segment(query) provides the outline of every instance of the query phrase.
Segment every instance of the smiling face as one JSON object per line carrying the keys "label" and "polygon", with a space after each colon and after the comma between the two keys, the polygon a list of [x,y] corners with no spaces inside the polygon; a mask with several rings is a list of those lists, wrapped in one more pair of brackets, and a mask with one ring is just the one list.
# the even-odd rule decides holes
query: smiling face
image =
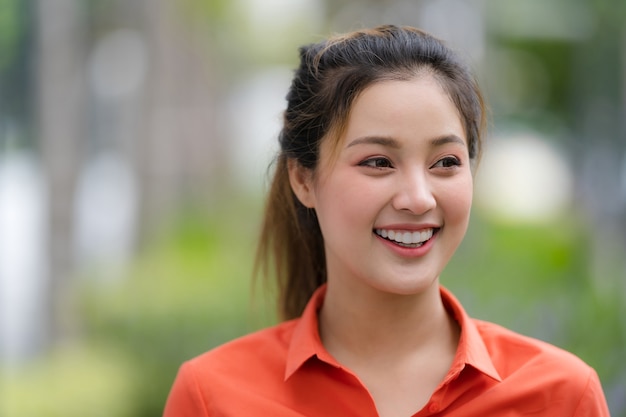
{"label": "smiling face", "polygon": [[322,142],[318,167],[312,172],[294,163],[290,164],[290,178],[293,190],[304,205],[315,209],[324,240],[329,285],[353,289],[364,286],[382,292],[407,295],[420,293],[437,283],[439,275],[462,240],[468,225],[472,195],[472,177],[466,135],[457,109],[432,75],[424,74],[408,81],[385,81],[376,83],[365,89],[354,102],[344,132],[335,149],[333,143],[327,139]]}

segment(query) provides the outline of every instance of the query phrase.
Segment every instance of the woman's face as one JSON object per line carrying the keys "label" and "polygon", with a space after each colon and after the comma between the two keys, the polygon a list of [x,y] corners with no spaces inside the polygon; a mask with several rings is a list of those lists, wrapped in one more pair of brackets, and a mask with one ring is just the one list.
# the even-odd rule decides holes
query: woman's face
{"label": "woman's face", "polygon": [[473,185],[466,135],[457,109],[432,76],[424,75],[408,81],[383,81],[368,87],[355,101],[337,149],[327,140],[321,143],[319,167],[313,173],[291,166],[290,177],[294,190],[304,205],[315,209],[324,239],[329,285],[344,284],[353,289],[355,285],[395,294],[417,294],[438,282],[438,277],[460,243],[468,227]]}

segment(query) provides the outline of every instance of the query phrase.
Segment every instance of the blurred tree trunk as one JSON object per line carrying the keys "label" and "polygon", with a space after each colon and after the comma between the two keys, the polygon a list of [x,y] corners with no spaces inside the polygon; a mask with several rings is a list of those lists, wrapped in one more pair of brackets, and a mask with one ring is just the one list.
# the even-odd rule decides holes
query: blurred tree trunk
{"label": "blurred tree trunk", "polygon": [[73,270],[72,249],[73,197],[80,157],[80,144],[84,136],[85,92],[83,52],[85,38],[81,25],[79,2],[75,0],[41,0],[37,2],[36,17],[38,37],[36,62],[38,63],[37,82],[38,89],[37,100],[39,142],[45,178],[47,179],[48,231],[47,249],[49,254],[48,287],[44,289],[46,302],[42,314],[45,322],[42,349],[53,344],[68,335],[72,326],[69,302]]}
{"label": "blurred tree trunk", "polygon": [[195,21],[184,15],[179,3],[165,0],[148,0],[143,2],[145,17],[144,31],[150,55],[150,69],[146,81],[143,112],[143,130],[137,139],[135,157],[141,186],[140,229],[140,238],[143,243],[163,224],[163,220],[170,218],[185,206],[198,205],[201,210],[211,203],[226,178],[220,178],[221,169],[227,162],[225,156],[226,149],[218,121],[218,103],[220,95],[216,90],[215,69],[220,64],[220,59],[212,48],[211,29],[204,21]]}
{"label": "blurred tree trunk", "polygon": [[616,8],[603,8],[599,2],[596,6],[596,29],[589,38],[585,40],[575,54],[574,69],[574,104],[575,126],[578,137],[576,152],[578,183],[582,184],[581,191],[584,206],[591,215],[593,223],[592,258],[594,262],[592,273],[599,288],[608,294],[617,290],[626,295],[626,264],[624,258],[624,249],[626,245],[626,158],[626,78],[626,31],[623,26],[622,11],[626,12],[626,3],[615,4]]}

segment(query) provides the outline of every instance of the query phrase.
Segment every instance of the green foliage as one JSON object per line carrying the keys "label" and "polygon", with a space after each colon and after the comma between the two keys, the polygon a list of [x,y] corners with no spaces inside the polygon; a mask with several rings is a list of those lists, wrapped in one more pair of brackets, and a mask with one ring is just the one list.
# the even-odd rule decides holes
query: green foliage
{"label": "green foliage", "polygon": [[[63,351],[37,362],[13,379],[0,379],[11,400],[0,405],[0,412],[13,417],[32,416],[79,416],[86,409],[112,417],[161,415],[165,399],[181,362],[220,344],[273,322],[274,318],[269,309],[252,309],[250,280],[260,209],[256,202],[234,201],[206,215],[188,211],[162,237],[157,239],[133,262],[122,280],[106,283],[91,281],[81,294],[81,309],[85,330],[82,347]],[[496,224],[475,213],[467,238],[442,278],[443,283],[459,297],[472,316],[498,323],[528,335],[549,341],[574,352],[596,368],[607,390],[619,386],[621,355],[624,351],[626,329],[620,309],[623,294],[599,292],[589,274],[590,258],[584,231],[566,219],[544,226],[519,226]]]}
{"label": "green foliage", "polygon": [[232,14],[233,2],[228,0],[181,0],[180,6],[184,13],[186,15],[190,18],[196,18],[201,17],[205,19],[209,22],[218,23],[229,19]]}
{"label": "green foliage", "polygon": [[94,284],[87,289],[83,304],[87,327],[87,338],[97,344],[111,344],[127,353],[138,370],[141,381],[133,389],[134,400],[137,405],[135,416],[159,416],[178,368],[182,362],[215,346],[267,324],[269,320],[263,321],[262,317],[270,317],[263,312],[253,316],[250,300],[252,255],[256,238],[254,219],[245,208],[250,204],[241,204],[240,209],[226,209],[206,215],[187,213],[177,221],[165,239],[159,239],[136,260],[129,270],[126,278],[115,285],[105,286]]}
{"label": "green foliage", "polygon": [[15,55],[21,28],[19,10],[18,11],[19,4],[18,0],[0,0],[0,73],[3,72],[12,61],[14,56]]}
{"label": "green foliage", "polygon": [[548,225],[530,225],[520,226],[492,223],[476,212],[466,240],[444,273],[442,280],[458,297],[472,316],[498,323],[521,333],[547,341],[575,353],[595,368],[604,382],[609,383],[621,377],[622,370],[615,365],[626,348],[626,323],[622,314],[623,294],[603,291],[591,274],[591,253],[586,233],[577,222],[565,217]]}
{"label": "green foliage", "polygon": [[29,417],[33,416],[54,417],[83,417],[88,409],[88,415],[96,417],[129,417],[134,415],[133,411],[136,404],[131,394],[138,383],[139,370],[126,352],[100,346],[83,346],[63,347],[29,364],[26,369],[19,369],[19,372],[3,372],[0,376],[0,415],[9,417]]}

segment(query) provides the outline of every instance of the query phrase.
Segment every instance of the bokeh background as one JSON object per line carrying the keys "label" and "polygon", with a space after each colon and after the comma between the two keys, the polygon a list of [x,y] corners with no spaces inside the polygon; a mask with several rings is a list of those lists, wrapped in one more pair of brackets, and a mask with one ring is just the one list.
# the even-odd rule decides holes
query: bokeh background
{"label": "bokeh background", "polygon": [[159,416],[179,363],[227,340],[275,322],[272,292],[252,283],[252,263],[268,173],[292,69],[297,65],[297,47],[336,32],[385,23],[417,25],[448,41],[465,56],[478,75],[491,108],[491,126],[485,154],[477,174],[475,206],[468,236],[441,280],[456,293],[472,316],[493,321],[575,352],[599,371],[613,417],[626,416],[626,73],[626,2],[617,0],[73,0],[0,0],[0,417],[61,416]]}

